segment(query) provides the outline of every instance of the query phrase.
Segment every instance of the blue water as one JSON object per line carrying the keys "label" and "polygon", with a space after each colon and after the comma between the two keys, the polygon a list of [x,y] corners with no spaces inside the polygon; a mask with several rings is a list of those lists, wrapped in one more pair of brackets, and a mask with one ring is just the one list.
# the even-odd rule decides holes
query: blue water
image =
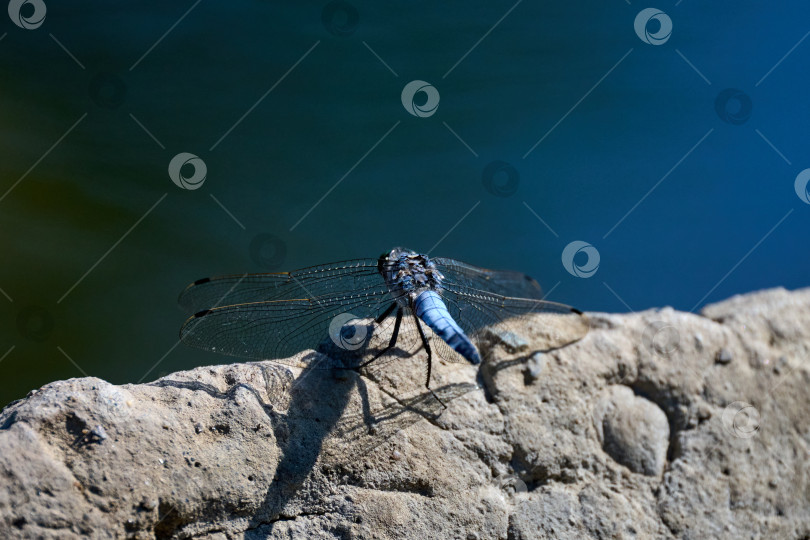
{"label": "blue water", "polygon": [[[646,43],[633,28],[642,4],[620,2],[491,2],[474,10],[468,3],[289,2],[252,1],[142,4],[98,2],[46,3],[48,13],[39,28],[27,30],[0,16],[0,112],[0,231],[0,404],[50,381],[89,374],[117,383],[148,380],[170,371],[231,360],[175,346],[182,317],[175,298],[188,281],[216,273],[283,270],[336,260],[376,255],[398,244],[484,266],[522,270],[537,278],[552,298],[587,310],[624,311],[667,305],[690,311],[734,294],[773,286],[807,287],[810,255],[803,241],[810,226],[810,208],[793,189],[796,176],[810,165],[807,149],[810,4],[796,1],[767,4],[664,2],[654,5],[672,22],[672,34],[660,45]],[[183,151],[203,160],[208,174],[199,190],[180,190],[168,176],[169,161]],[[414,79],[430,83],[439,95],[438,109],[423,118],[406,112],[400,93]],[[597,269],[582,251],[564,266],[563,249],[573,241],[587,242],[600,255]],[[660,16],[642,27],[654,36],[661,32]],[[30,3],[21,14],[31,19],[36,12]]]}

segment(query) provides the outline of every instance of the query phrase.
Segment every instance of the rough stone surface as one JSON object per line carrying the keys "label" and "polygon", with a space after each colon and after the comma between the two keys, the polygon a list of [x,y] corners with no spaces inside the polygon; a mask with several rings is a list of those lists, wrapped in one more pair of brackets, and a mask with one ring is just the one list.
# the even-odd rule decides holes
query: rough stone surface
{"label": "rough stone surface", "polygon": [[590,314],[591,332],[578,343],[536,355],[538,338],[529,326],[519,337],[529,345],[519,349],[493,342],[483,365],[435,364],[432,386],[449,407],[445,411],[422,391],[424,368],[421,356],[388,363],[361,377],[351,372],[293,372],[269,362],[212,366],[176,373],[149,384],[115,386],[93,377],[53,382],[0,412],[0,538],[384,538],[532,539],[537,538],[808,538],[810,529],[810,288],[792,292],[776,289],[738,297],[707,307],[700,316],[663,309],[630,314]]}
{"label": "rough stone surface", "polygon": [[618,462],[626,466],[634,472],[655,476],[662,474],[666,461],[666,455],[669,442],[669,425],[665,414],[658,406],[646,399],[635,395],[632,389],[623,385],[615,385],[608,388],[603,398],[598,402],[594,412],[594,421],[599,439],[605,451]]}

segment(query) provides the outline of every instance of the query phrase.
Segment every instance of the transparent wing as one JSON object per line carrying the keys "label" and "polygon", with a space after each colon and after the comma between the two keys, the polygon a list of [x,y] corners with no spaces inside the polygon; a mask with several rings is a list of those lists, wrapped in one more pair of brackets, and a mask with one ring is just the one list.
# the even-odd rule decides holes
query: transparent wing
{"label": "transparent wing", "polygon": [[[393,318],[389,317],[378,324],[373,320],[381,316],[393,301],[386,287],[359,294],[317,299],[281,300],[230,305],[199,312],[188,319],[180,330],[180,338],[186,344],[213,352],[248,358],[274,360],[301,367],[345,367],[340,363],[350,357],[363,356],[371,344],[375,346]],[[287,358],[307,349],[315,349],[326,340],[332,340],[338,347],[331,361],[315,355],[295,360]]]}
{"label": "transparent wing", "polygon": [[492,270],[477,267],[457,260],[445,258],[432,259],[448,282],[459,286],[493,293],[507,297],[537,299],[541,299],[543,295],[542,290],[538,282],[529,276],[520,272]]}
{"label": "transparent wing", "polygon": [[190,314],[220,306],[227,306],[245,303],[325,297],[339,297],[375,290],[385,282],[377,270],[377,261],[372,259],[359,259],[311,267],[291,272],[254,274],[229,275],[201,279],[189,285],[181,294],[178,300],[179,304]]}
{"label": "transparent wing", "polygon": [[537,299],[508,297],[486,291],[466,287],[445,281],[442,295],[451,315],[467,334],[480,342],[483,328],[504,332],[510,332],[518,336],[530,337],[544,349],[558,348],[578,340],[585,336],[589,329],[588,319],[581,311],[566,305]]}

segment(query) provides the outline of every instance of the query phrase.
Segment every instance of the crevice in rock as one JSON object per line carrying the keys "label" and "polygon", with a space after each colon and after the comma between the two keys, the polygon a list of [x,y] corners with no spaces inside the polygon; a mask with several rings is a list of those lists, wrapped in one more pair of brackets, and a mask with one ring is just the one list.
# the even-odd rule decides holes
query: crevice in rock
{"label": "crevice in rock", "polygon": [[72,467],[70,460],[66,459],[63,462],[65,467],[69,472],[78,488],[77,488],[80,493],[82,497],[85,501],[91,508],[104,511],[92,501],[88,495],[84,483],[80,481]]}
{"label": "crevice in rock", "polygon": [[275,518],[269,520],[256,522],[255,524],[241,531],[244,533],[258,530],[267,526],[271,526],[276,523],[282,522],[295,521],[300,518],[305,517],[321,517],[331,514],[328,512],[303,512],[297,515],[289,516],[280,514]]}
{"label": "crevice in rock", "polygon": [[153,528],[156,539],[168,539],[173,537],[177,531],[187,524],[191,523],[192,519],[187,516],[181,516],[176,507],[164,501],[160,501],[158,507],[158,513],[159,519]]}
{"label": "crevice in rock", "polygon": [[387,481],[383,481],[372,484],[366,481],[357,472],[352,469],[342,465],[339,465],[330,471],[321,469],[321,472],[334,483],[344,486],[349,486],[363,489],[395,493],[407,493],[427,498],[433,498],[435,495],[433,488],[428,479],[418,479],[398,478]]}
{"label": "crevice in rock", "polygon": [[230,426],[228,424],[220,423],[219,423],[214,425],[214,426],[210,428],[212,432],[213,432],[225,435],[229,434],[231,430]]}
{"label": "crevice in rock", "polygon": [[658,515],[659,518],[663,524],[667,529],[669,531],[673,538],[679,538],[680,536],[679,532],[675,529],[673,527],[661,514],[659,510]]}
{"label": "crevice in rock", "polygon": [[516,536],[514,520],[515,521],[515,514],[509,514],[507,518],[507,525],[506,536],[507,540],[519,540],[517,536]]}
{"label": "crevice in rock", "polygon": [[263,525],[286,521],[294,521],[300,518],[307,517],[320,517],[325,516],[329,514],[329,512],[303,512],[293,516],[288,516],[280,515],[276,518],[266,522],[262,522]]}
{"label": "crevice in rock", "polygon": [[79,437],[83,435],[83,430],[87,429],[87,422],[80,418],[75,414],[75,413],[71,412],[66,415],[65,420],[65,428],[67,432],[75,437]]}
{"label": "crevice in rock", "polygon": [[[653,496],[655,497],[655,512],[658,519],[668,530],[673,538],[679,538],[682,536],[674,525],[670,524],[665,516],[661,507],[661,498],[665,492],[665,487],[663,483],[660,483],[653,492]],[[668,462],[663,475],[666,475],[670,462]]]}
{"label": "crevice in rock", "polygon": [[[6,430],[10,428],[17,420],[17,410],[11,412],[7,418],[3,422],[0,426],[0,430]],[[7,406],[10,407],[11,405]]]}
{"label": "crevice in rock", "polygon": [[553,482],[557,482],[563,484],[575,484],[578,480],[576,471],[578,466],[566,459],[564,462],[559,464],[559,469],[553,469],[542,464],[534,464],[529,461],[524,451],[513,447],[513,452],[509,462],[509,466],[514,476],[522,481],[525,485],[526,491],[532,492]]}

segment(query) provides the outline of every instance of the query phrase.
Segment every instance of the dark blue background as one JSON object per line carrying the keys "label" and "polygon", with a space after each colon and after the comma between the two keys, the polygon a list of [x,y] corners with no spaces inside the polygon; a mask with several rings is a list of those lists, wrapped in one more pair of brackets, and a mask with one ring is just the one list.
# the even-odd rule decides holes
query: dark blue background
{"label": "dark blue background", "polygon": [[[810,6],[805,2],[662,2],[655,5],[673,20],[672,37],[661,46],[647,44],[634,33],[634,18],[644,6],[622,2],[489,2],[473,9],[468,2],[339,2],[331,27],[322,21],[326,2],[161,2],[152,6],[119,2],[47,2],[47,17],[39,29],[25,30],[0,16],[0,113],[0,259],[0,404],[54,379],[92,374],[119,384],[199,365],[231,360],[175,346],[183,316],[174,302],[187,282],[216,273],[284,270],[341,259],[370,257],[399,244],[429,252],[484,266],[522,270],[536,277],[553,299],[588,310],[625,311],[665,305],[688,311],[734,294],[774,286],[808,286],[810,208],[794,192],[795,176],[808,166],[808,81]],[[209,174],[200,190],[180,190],[166,172],[172,156],[191,151],[205,161]],[[590,278],[574,278],[561,265],[562,248],[575,239],[591,243],[602,255],[598,271]],[[411,80],[429,81],[441,94],[437,113],[424,119],[409,115],[399,95]],[[520,176],[516,192],[502,198],[485,189],[481,174],[496,159],[510,164]],[[729,87],[748,95],[753,109],[736,124],[724,121],[716,111],[716,97]],[[301,217],[345,174],[343,181],[292,230]],[[613,230],[614,225],[671,170],[670,174]],[[214,148],[215,143],[255,104],[255,108]],[[736,101],[720,108],[735,113]],[[109,251],[75,288],[70,288]]]}

